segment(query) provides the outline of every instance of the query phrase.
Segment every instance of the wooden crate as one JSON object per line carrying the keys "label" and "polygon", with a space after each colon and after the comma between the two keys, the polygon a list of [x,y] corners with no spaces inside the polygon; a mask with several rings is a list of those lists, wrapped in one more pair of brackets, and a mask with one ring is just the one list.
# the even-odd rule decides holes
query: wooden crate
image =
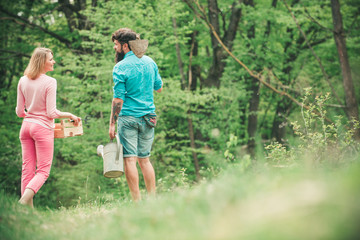
{"label": "wooden crate", "polygon": [[55,123],[54,136],[54,138],[65,138],[70,137],[83,135],[83,131],[82,122],[81,119],[77,127],[76,125],[75,127],[74,122],[70,122],[68,119],[64,119],[59,123]]}

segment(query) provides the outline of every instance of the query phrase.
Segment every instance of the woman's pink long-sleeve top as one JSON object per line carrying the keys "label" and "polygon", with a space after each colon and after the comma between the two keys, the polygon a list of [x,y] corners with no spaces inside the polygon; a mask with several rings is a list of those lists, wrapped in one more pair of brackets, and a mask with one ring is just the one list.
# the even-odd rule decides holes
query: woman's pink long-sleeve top
{"label": "woman's pink long-sleeve top", "polygon": [[57,83],[55,79],[44,74],[42,74],[34,80],[30,79],[26,76],[21,77],[18,84],[17,95],[17,103],[16,112],[17,116],[24,118],[24,121],[36,123],[48,128],[54,129],[54,118],[58,118],[61,112],[56,109],[56,93]]}

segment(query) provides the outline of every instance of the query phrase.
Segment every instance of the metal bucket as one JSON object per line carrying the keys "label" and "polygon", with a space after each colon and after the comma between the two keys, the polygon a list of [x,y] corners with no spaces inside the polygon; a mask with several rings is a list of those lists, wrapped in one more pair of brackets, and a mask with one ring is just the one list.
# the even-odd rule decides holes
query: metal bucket
{"label": "metal bucket", "polygon": [[98,155],[103,157],[103,175],[108,178],[116,178],[121,176],[124,174],[123,157],[123,147],[119,140],[118,136],[116,134],[116,142],[111,142],[105,145],[106,146],[100,145],[98,146],[97,151]]}

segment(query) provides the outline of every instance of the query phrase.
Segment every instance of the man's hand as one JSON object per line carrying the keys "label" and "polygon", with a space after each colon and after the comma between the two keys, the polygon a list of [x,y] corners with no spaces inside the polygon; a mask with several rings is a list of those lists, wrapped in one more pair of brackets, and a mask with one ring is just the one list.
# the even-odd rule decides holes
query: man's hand
{"label": "man's hand", "polygon": [[115,133],[116,135],[115,130],[115,124],[110,124],[109,129],[109,135],[111,140],[115,138]]}
{"label": "man's hand", "polygon": [[110,114],[109,130],[109,134],[111,141],[114,137],[115,139],[115,126],[120,113],[122,108],[123,102],[123,100],[118,98],[114,98],[112,102],[111,115]]}

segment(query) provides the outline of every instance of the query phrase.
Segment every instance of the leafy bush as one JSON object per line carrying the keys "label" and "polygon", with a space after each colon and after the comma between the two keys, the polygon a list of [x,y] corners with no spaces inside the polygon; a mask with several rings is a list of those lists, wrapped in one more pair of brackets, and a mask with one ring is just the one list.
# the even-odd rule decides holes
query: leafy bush
{"label": "leafy bush", "polygon": [[358,155],[360,148],[359,142],[355,141],[353,136],[356,128],[359,128],[359,123],[355,122],[347,122],[343,120],[342,116],[337,116],[335,122],[328,122],[327,113],[325,106],[330,97],[330,94],[316,96],[311,100],[311,88],[307,88],[303,99],[303,106],[307,105],[308,109],[301,108],[303,124],[296,121],[291,123],[295,135],[299,137],[297,144],[289,148],[280,143],[275,142],[266,146],[265,149],[268,151],[267,158],[271,163],[286,163],[290,164],[294,163],[296,156],[303,156],[305,161],[311,165],[324,163],[337,165],[355,157]]}

